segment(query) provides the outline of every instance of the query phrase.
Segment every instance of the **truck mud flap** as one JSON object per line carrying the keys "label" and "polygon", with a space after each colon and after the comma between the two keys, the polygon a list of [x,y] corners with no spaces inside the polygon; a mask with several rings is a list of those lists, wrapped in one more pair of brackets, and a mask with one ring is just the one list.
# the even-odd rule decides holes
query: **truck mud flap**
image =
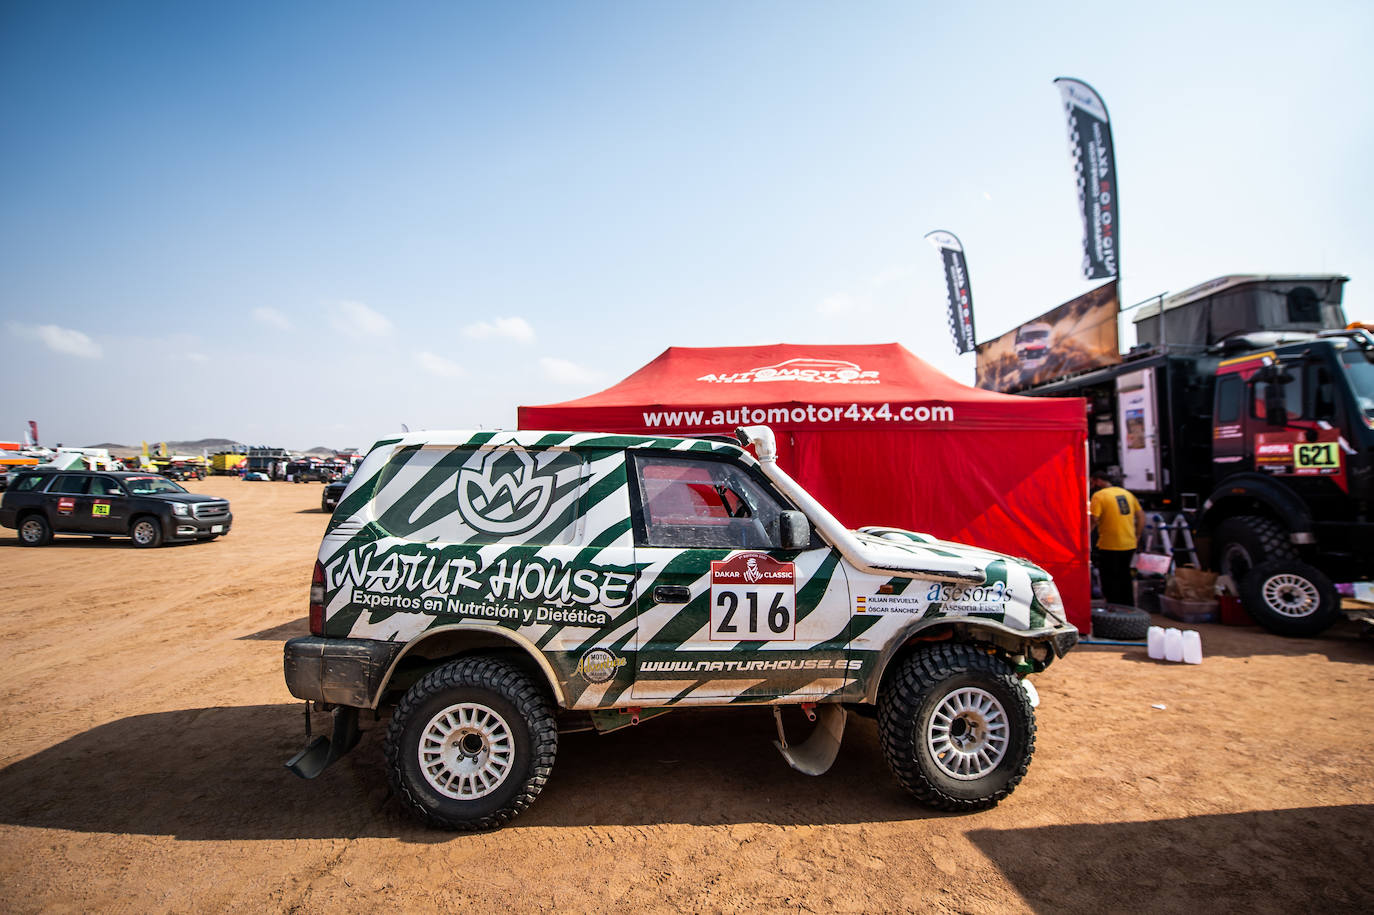
{"label": "truck mud flap", "polygon": [[804,774],[816,776],[824,774],[833,764],[838,754],[848,715],[847,709],[836,703],[825,703],[816,708],[817,723],[810,737],[803,743],[797,746],[789,746],[783,728],[780,708],[774,705],[773,710],[779,738],[773,743],[791,767]]}
{"label": "truck mud flap", "polygon": [[294,774],[305,779],[314,779],[330,765],[353,749],[359,741],[361,736],[358,726],[358,709],[350,707],[337,707],[333,714],[334,724],[332,738],[320,737],[311,738],[309,710],[307,703],[306,720],[307,746],[286,763],[285,767]]}

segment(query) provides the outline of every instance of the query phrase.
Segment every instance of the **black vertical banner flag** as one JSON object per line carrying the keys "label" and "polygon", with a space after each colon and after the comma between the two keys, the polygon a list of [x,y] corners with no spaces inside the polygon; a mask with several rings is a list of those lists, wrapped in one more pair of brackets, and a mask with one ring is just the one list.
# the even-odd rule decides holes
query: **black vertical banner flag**
{"label": "black vertical banner flag", "polygon": [[960,242],[956,236],[946,231],[938,230],[927,234],[925,238],[941,253],[947,283],[948,297],[948,320],[957,352],[962,355],[975,349],[975,334],[971,293],[964,253]]}
{"label": "black vertical banner flag", "polygon": [[1055,80],[1066,109],[1071,154],[1074,166],[1084,231],[1083,277],[1089,280],[1119,276],[1119,253],[1120,249],[1117,178],[1109,119],[1105,104],[1095,90],[1083,81],[1060,77]]}

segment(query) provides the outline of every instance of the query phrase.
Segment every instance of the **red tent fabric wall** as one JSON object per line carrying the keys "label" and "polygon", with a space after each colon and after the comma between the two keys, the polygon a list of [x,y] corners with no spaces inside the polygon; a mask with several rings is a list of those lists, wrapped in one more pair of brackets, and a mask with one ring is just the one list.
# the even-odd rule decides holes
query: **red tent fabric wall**
{"label": "red tent fabric wall", "polygon": [[897,344],[814,346],[779,344],[753,347],[672,348],[618,384],[602,392],[562,404],[519,407],[519,428],[677,435],[732,432],[737,425],[769,424],[778,438],[779,464],[848,526],[890,525],[1030,558],[1055,575],[1072,622],[1086,633],[1090,624],[1085,403],[1079,398],[1029,398],[971,388],[944,375]]}

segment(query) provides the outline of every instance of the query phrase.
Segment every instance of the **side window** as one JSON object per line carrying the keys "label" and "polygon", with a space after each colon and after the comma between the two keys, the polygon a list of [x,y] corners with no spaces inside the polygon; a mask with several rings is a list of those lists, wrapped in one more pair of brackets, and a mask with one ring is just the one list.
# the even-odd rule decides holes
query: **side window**
{"label": "side window", "polygon": [[717,461],[638,455],[635,462],[639,499],[643,516],[643,546],[742,549],[779,549],[779,519],[783,508],[774,497],[737,466]]}
{"label": "side window", "polygon": [[86,493],[89,477],[71,474],[61,474],[57,478],[47,492],[73,495]]}
{"label": "side window", "polygon": [[21,491],[25,492],[42,490],[45,484],[51,481],[53,477],[43,474],[32,474],[24,478],[14,487],[16,491]]}
{"label": "side window", "polygon": [[1216,424],[1233,424],[1239,422],[1241,416],[1243,385],[1241,378],[1237,375],[1231,375],[1218,379],[1216,394],[1215,420]]}
{"label": "side window", "polygon": [[114,479],[106,477],[96,477],[91,479],[90,489],[90,493],[94,495],[115,495],[123,493],[120,486]]}

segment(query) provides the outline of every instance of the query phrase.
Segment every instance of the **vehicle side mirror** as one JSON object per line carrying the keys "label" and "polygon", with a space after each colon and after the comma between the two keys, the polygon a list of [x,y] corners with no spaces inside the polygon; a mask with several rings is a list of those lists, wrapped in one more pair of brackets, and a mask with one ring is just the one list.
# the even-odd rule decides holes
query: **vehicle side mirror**
{"label": "vehicle side mirror", "polygon": [[781,543],[782,548],[790,550],[809,548],[811,540],[811,530],[809,522],[803,512],[792,510],[786,510],[781,513],[780,523]]}
{"label": "vehicle side mirror", "polygon": [[1266,424],[1276,427],[1286,427],[1288,423],[1284,386],[1294,381],[1294,376],[1278,363],[1262,367],[1253,377],[1252,382],[1265,384],[1264,407]]}

